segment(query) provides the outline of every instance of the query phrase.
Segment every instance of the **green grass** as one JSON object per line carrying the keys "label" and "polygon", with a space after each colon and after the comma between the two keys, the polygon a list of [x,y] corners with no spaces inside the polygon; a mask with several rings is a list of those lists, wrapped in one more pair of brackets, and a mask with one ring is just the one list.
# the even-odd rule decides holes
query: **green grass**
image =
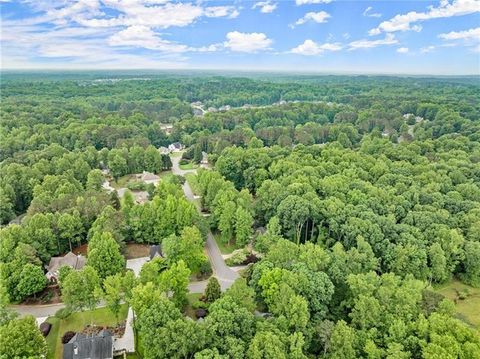
{"label": "green grass", "polygon": [[218,246],[222,254],[229,254],[233,252],[235,250],[239,248],[234,244],[225,243],[222,239],[220,233],[216,232],[212,234],[213,235]]}
{"label": "green grass", "polygon": [[[47,338],[48,352],[47,359],[61,359],[63,355],[63,350],[61,340],[61,338],[66,331],[71,331],[77,332],[82,330],[86,325],[91,324],[102,326],[115,326],[117,323],[115,316],[106,308],[99,308],[92,311],[76,312],[64,319],[60,319],[53,317],[48,318],[47,321],[53,325]],[[126,319],[128,310],[128,307],[125,303],[121,308],[119,315],[120,321]]]}
{"label": "green grass", "polygon": [[185,170],[190,170],[198,168],[198,165],[192,162],[190,162],[186,164],[181,164],[179,165],[180,169]]}
{"label": "green grass", "polygon": [[192,190],[195,195],[200,195],[200,187],[197,179],[197,175],[193,173],[189,173],[185,174],[185,177]]}
{"label": "green grass", "polygon": [[168,181],[174,176],[172,172],[170,171],[162,171],[159,175],[160,179],[163,180]]}
{"label": "green grass", "polygon": [[181,157],[183,153],[183,151],[179,151],[181,152],[171,152],[170,155],[172,157]]}
{"label": "green grass", "polygon": [[192,306],[193,303],[199,300],[202,295],[201,293],[188,293],[187,296],[188,303],[186,307],[185,306],[184,314],[189,317],[195,320],[196,320],[195,311]]}
{"label": "green grass", "polygon": [[113,181],[111,182],[111,186],[116,189],[118,189],[127,187],[128,182],[129,182],[136,179],[135,174],[129,174],[119,178],[117,181]]}
{"label": "green grass", "polygon": [[[455,279],[447,283],[434,287],[435,291],[443,295],[447,298],[455,302],[456,302],[456,311],[457,317],[476,328],[480,330],[480,288],[474,288]],[[464,300],[460,299],[458,294],[464,290],[468,290],[468,295]]]}

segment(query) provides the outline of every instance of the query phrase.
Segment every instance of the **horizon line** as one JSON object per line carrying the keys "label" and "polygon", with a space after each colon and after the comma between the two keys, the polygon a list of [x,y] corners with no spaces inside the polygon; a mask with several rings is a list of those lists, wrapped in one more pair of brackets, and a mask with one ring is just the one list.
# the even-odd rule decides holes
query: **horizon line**
{"label": "horizon line", "polygon": [[117,72],[121,71],[128,72],[142,71],[157,72],[186,72],[190,71],[195,72],[228,72],[251,73],[270,73],[308,75],[329,75],[334,76],[338,75],[375,76],[413,76],[417,77],[422,76],[449,77],[480,77],[480,73],[450,74],[430,73],[398,72],[384,72],[345,70],[322,71],[308,70],[276,69],[250,69],[228,68],[97,68],[93,69],[88,67],[84,68],[58,68],[54,69],[50,68],[39,68],[33,67],[31,68],[0,68],[0,72],[84,72],[88,71],[93,72],[108,71]]}

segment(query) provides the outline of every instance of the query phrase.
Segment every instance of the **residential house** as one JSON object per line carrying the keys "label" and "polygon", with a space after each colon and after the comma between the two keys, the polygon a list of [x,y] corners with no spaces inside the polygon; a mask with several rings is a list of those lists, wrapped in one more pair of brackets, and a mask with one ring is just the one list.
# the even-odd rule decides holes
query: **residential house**
{"label": "residential house", "polygon": [[159,151],[161,155],[167,155],[171,152],[170,151],[167,147],[165,147],[162,146],[158,148],[158,152]]}
{"label": "residential house", "polygon": [[171,124],[160,124],[160,128],[168,135],[170,135],[172,133],[173,129],[173,125]]}
{"label": "residential house", "polygon": [[46,267],[47,271],[46,276],[49,281],[54,282],[58,281],[59,272],[60,268],[64,266],[68,266],[75,270],[79,270],[83,268],[86,262],[86,258],[81,255],[76,255],[72,252],[68,252],[65,256],[61,257],[53,257],[51,258],[48,266]]}
{"label": "residential house", "polygon": [[113,359],[113,336],[108,330],[103,330],[96,335],[89,335],[81,333],[77,333],[68,343],[63,345],[63,359]]}
{"label": "residential house", "polygon": [[157,185],[160,179],[160,177],[152,173],[146,171],[142,171],[144,172],[140,175],[137,175],[137,178],[148,184],[152,184]]}
{"label": "residential house", "polygon": [[151,245],[150,248],[150,260],[151,260],[156,257],[162,257],[163,259],[163,254],[161,244],[157,245]]}
{"label": "residential house", "polygon": [[180,142],[175,142],[171,144],[170,144],[168,148],[169,150],[173,152],[177,152],[181,151],[184,147],[183,146]]}

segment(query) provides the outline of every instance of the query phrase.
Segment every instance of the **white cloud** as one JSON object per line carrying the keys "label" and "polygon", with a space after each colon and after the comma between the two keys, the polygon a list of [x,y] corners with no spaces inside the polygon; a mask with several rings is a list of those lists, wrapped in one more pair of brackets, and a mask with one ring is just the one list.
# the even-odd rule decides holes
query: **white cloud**
{"label": "white cloud", "polygon": [[141,25],[156,28],[183,27],[191,24],[201,17],[218,17],[235,18],[240,14],[234,6],[219,6],[203,7],[199,5],[191,3],[172,3],[163,1],[135,0],[104,0],[105,6],[120,13],[117,17],[109,17],[102,13],[102,16],[88,17],[79,16],[75,17],[75,21],[84,26],[91,27],[105,27],[126,26]]}
{"label": "white cloud", "polygon": [[427,53],[431,52],[435,50],[435,46],[426,46],[428,47],[424,47],[420,49],[420,52],[423,53]]}
{"label": "white cloud", "polygon": [[370,12],[374,9],[370,6],[364,10],[364,11],[362,15],[368,17],[373,17],[378,18],[382,16],[382,14],[378,13],[374,13]]}
{"label": "white cloud", "polygon": [[405,14],[399,14],[387,21],[382,22],[378,27],[370,30],[369,35],[376,35],[385,32],[389,33],[391,32],[412,30],[417,32],[421,30],[421,25],[413,25],[414,23],[438,18],[445,18],[470,14],[480,12],[480,4],[478,0],[453,0],[453,2],[441,1],[440,5],[437,7],[430,6],[426,12],[420,12],[412,11]]}
{"label": "white cloud", "polygon": [[295,0],[297,6],[311,4],[319,4],[323,3],[326,4],[331,2],[333,0]]}
{"label": "white cloud", "polygon": [[156,50],[166,52],[183,52],[188,51],[188,47],[184,45],[174,43],[161,39],[153,30],[146,26],[140,25],[133,25],[111,36],[108,40],[109,45],[113,46],[117,46],[140,47],[152,50]]}
{"label": "white cloud", "polygon": [[210,17],[221,17],[234,18],[238,17],[239,13],[239,11],[233,6],[211,6],[213,7],[209,7],[205,8],[205,16]]}
{"label": "white cloud", "polygon": [[354,41],[349,44],[349,50],[352,50],[368,48],[372,48],[384,45],[391,45],[396,44],[399,42],[395,38],[393,34],[386,34],[385,38],[383,39],[373,40],[369,40],[365,39]]}
{"label": "white cloud", "polygon": [[264,33],[242,33],[237,31],[233,31],[226,34],[227,41],[224,42],[224,46],[232,51],[239,52],[245,52],[250,53],[268,49],[272,42]]}
{"label": "white cloud", "polygon": [[314,40],[306,39],[304,43],[290,50],[291,53],[309,56],[318,55],[326,51],[338,51],[342,49],[342,46],[338,43],[331,43],[319,44],[313,41]]}
{"label": "white cloud", "polygon": [[480,27],[476,28],[474,28],[467,30],[458,32],[454,31],[447,33],[440,34],[438,37],[444,40],[475,40],[480,41]]}
{"label": "white cloud", "polygon": [[327,19],[331,17],[331,15],[324,11],[319,11],[321,12],[309,12],[305,14],[306,15],[299,19],[295,22],[295,25],[301,25],[306,23],[307,22],[312,21],[318,23],[323,23],[327,22]]}
{"label": "white cloud", "polygon": [[268,1],[264,1],[255,3],[252,7],[252,9],[254,9],[259,8],[261,13],[272,13],[277,7],[277,3],[273,3],[269,0]]}
{"label": "white cloud", "polygon": [[404,54],[409,52],[409,49],[406,47],[401,47],[396,50],[399,54],[400,53]]}

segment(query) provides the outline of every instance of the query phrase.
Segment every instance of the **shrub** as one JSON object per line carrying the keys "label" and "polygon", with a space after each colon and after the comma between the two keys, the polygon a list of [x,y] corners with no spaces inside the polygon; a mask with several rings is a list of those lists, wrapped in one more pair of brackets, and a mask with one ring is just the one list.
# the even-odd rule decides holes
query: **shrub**
{"label": "shrub", "polygon": [[134,191],[146,190],[146,183],[145,183],[141,181],[132,181],[128,183],[127,186],[128,189]]}
{"label": "shrub", "polygon": [[218,281],[215,277],[210,277],[205,292],[205,299],[207,303],[212,303],[219,298],[220,298],[221,294],[221,289],[220,285]]}
{"label": "shrub", "polygon": [[203,301],[199,300],[192,303],[192,308],[195,309],[201,309],[199,308],[206,309],[208,307],[207,303],[206,303]]}
{"label": "shrub", "polygon": [[243,249],[239,249],[239,250],[234,251],[231,256],[225,261],[228,266],[232,266],[239,265],[243,264],[246,260],[249,253],[247,250]]}
{"label": "shrub", "polygon": [[62,339],[62,344],[66,344],[67,343],[74,337],[76,333],[72,331],[68,331],[63,334],[61,341]]}
{"label": "shrub", "polygon": [[64,319],[68,317],[71,313],[71,311],[67,308],[61,308],[55,313],[55,317],[59,318],[60,319]]}
{"label": "shrub", "polygon": [[199,271],[199,275],[202,277],[207,277],[211,275],[212,274],[212,270],[211,265],[208,259],[201,264]]}

